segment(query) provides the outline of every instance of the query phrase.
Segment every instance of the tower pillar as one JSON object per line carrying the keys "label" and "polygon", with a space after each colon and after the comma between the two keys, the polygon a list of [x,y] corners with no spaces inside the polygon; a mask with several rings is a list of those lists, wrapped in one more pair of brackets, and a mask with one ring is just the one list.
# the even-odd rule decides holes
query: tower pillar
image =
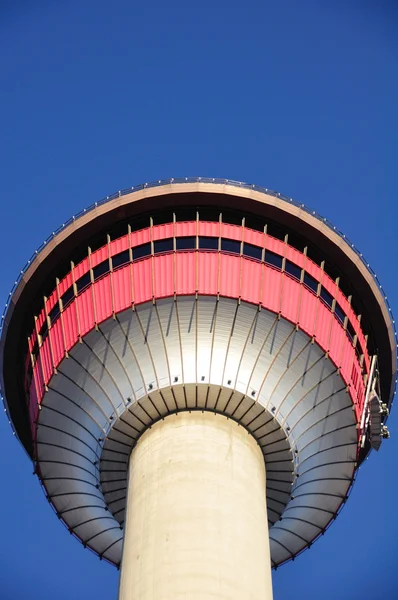
{"label": "tower pillar", "polygon": [[141,436],[133,450],[130,459],[124,543],[119,592],[119,600],[272,600],[272,587],[266,497],[266,474],[264,458],[258,443],[245,429],[226,417],[209,412],[196,411],[173,414],[156,423]]}

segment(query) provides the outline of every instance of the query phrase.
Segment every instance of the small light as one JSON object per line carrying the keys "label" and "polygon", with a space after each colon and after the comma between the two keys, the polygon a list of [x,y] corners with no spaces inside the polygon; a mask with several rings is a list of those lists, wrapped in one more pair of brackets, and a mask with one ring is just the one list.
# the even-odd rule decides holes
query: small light
{"label": "small light", "polygon": [[231,385],[232,381],[231,383],[231,380],[228,380],[227,384],[230,385]]}
{"label": "small light", "polygon": [[178,382],[178,376],[175,376],[174,379],[174,383]]}

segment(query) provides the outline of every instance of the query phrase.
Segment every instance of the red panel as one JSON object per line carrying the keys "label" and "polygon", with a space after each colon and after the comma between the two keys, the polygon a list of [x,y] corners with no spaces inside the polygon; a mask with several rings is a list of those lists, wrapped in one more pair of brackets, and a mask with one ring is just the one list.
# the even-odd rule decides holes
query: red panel
{"label": "red panel", "polygon": [[219,237],[220,229],[220,224],[217,222],[213,222],[199,221],[198,226],[198,235],[203,236]]}
{"label": "red panel", "polygon": [[91,259],[91,264],[92,268],[96,267],[99,264],[103,262],[109,258],[109,256],[108,245],[105,245],[91,254],[90,261]]}
{"label": "red panel", "polygon": [[176,237],[183,236],[189,237],[190,236],[196,236],[196,222],[177,222],[175,225],[175,233]]}
{"label": "red panel", "polygon": [[285,248],[285,243],[271,236],[267,235],[266,238],[266,249],[267,249],[279,255],[284,256]]}
{"label": "red panel", "polygon": [[132,303],[132,292],[131,283],[130,266],[129,264],[112,273],[112,281],[114,293],[114,309],[116,313],[131,307]]}
{"label": "red panel", "polygon": [[60,281],[59,286],[59,293],[61,297],[72,285],[72,277],[71,273],[69,273]]}
{"label": "red panel", "polygon": [[40,330],[43,324],[46,319],[44,308],[43,308],[39,314],[36,321],[36,326],[37,332],[40,332]]}
{"label": "red panel", "polygon": [[329,342],[331,325],[331,321],[334,317],[329,309],[324,305],[322,301],[318,299],[318,309],[316,323],[315,335],[316,341],[324,351],[329,351]]}
{"label": "red panel", "polygon": [[282,273],[264,264],[264,275],[262,291],[262,305],[273,312],[277,313],[280,311],[281,299],[281,291]]}
{"label": "red panel", "polygon": [[62,315],[64,326],[65,339],[66,351],[69,351],[78,340],[78,331],[76,314],[76,310],[73,302],[63,311]]}
{"label": "red panel", "polygon": [[228,297],[237,298],[240,296],[240,257],[220,254],[220,272],[219,291],[220,295]]}
{"label": "red panel", "polygon": [[204,294],[216,295],[218,290],[218,258],[219,254],[215,252],[198,252],[198,290]]}
{"label": "red panel", "polygon": [[152,271],[151,258],[137,262],[132,265],[134,288],[134,302],[138,304],[152,299]]}
{"label": "red panel", "polygon": [[286,246],[286,258],[301,268],[305,267],[304,266],[304,258],[305,258],[303,254],[291,246],[287,245]]}
{"label": "red panel", "polygon": [[262,248],[264,247],[264,243],[265,239],[264,233],[263,233],[246,228],[244,230],[244,241],[251,244],[258,246]]}
{"label": "red panel", "polygon": [[95,323],[93,305],[93,295],[92,290],[90,286],[79,295],[76,300],[77,302],[79,319],[80,331],[80,335],[83,336],[95,327]]}
{"label": "red panel", "polygon": [[282,300],[282,304],[281,311],[283,316],[290,321],[296,324],[298,320],[298,313],[301,285],[286,274],[285,273],[283,277]]}
{"label": "red panel", "polygon": [[351,379],[352,367],[356,359],[355,352],[349,341],[347,337],[347,341],[344,344],[343,348],[341,364],[341,373],[345,382],[349,383]]}
{"label": "red panel", "polygon": [[347,299],[343,294],[340,289],[336,289],[336,300],[344,312],[346,315],[350,309],[350,305]]}
{"label": "red panel", "polygon": [[237,225],[233,225],[225,223],[222,223],[221,233],[222,237],[239,241],[240,243],[242,240],[242,227]]}
{"label": "red panel", "polygon": [[55,367],[57,367],[61,361],[65,354],[61,319],[59,318],[52,326],[50,331],[51,333],[51,338],[53,353]]}
{"label": "red panel", "polygon": [[173,223],[167,223],[169,224],[165,224],[154,226],[152,229],[152,236],[154,241],[156,240],[165,239],[173,237]]}
{"label": "red panel", "polygon": [[129,238],[128,234],[127,234],[115,240],[113,240],[110,244],[110,252],[111,256],[113,256],[128,249],[129,247]]}
{"label": "red panel", "polygon": [[174,295],[174,254],[170,254],[168,255],[162,255],[154,257],[154,294],[157,298],[161,298]]}
{"label": "red panel", "polygon": [[347,338],[345,332],[343,328],[336,318],[333,318],[332,321],[331,333],[329,345],[329,355],[331,359],[338,368],[341,366],[342,346]]}
{"label": "red panel", "polygon": [[47,384],[51,378],[53,371],[51,351],[49,337],[47,336],[40,349],[40,355],[42,366],[43,371],[44,383]]}
{"label": "red panel", "polygon": [[182,295],[195,293],[196,289],[196,252],[178,252],[176,255],[176,293]]}
{"label": "red panel", "polygon": [[38,403],[40,403],[44,393],[44,384],[42,374],[41,367],[39,359],[38,359],[35,364],[33,368],[33,378],[35,390],[35,395]]}
{"label": "red panel", "polygon": [[74,278],[76,282],[82,275],[86,274],[89,270],[89,265],[88,258],[84,258],[79,264],[75,266],[74,271]]}
{"label": "red panel", "polygon": [[95,282],[94,286],[96,317],[98,324],[108,318],[112,315],[112,300],[110,286],[110,273]]}
{"label": "red panel", "polygon": [[146,243],[150,241],[150,227],[137,231],[131,233],[131,243],[133,247],[136,246]]}
{"label": "red panel", "polygon": [[243,300],[253,303],[258,304],[260,303],[261,279],[263,266],[259,263],[248,259],[242,258],[242,279],[241,296]]}
{"label": "red panel", "polygon": [[302,287],[302,292],[300,308],[299,319],[299,324],[301,329],[306,333],[311,336],[313,335],[315,326],[315,322],[317,307],[319,302],[318,298],[303,286]]}
{"label": "red panel", "polygon": [[31,348],[32,350],[37,341],[37,334],[35,329],[34,329],[31,334],[30,339]]}

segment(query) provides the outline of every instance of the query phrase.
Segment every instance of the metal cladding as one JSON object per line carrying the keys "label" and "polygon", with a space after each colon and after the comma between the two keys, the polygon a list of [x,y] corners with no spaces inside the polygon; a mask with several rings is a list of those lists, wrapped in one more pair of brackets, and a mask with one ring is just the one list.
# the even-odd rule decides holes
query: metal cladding
{"label": "metal cladding", "polygon": [[167,415],[184,411],[207,411],[228,416],[248,431],[263,451],[267,475],[267,499],[271,560],[274,568],[297,555],[322,534],[345,503],[359,464],[388,434],[385,424],[395,387],[396,344],[391,313],[378,284],[359,256],[336,232],[311,214],[279,198],[248,186],[238,187],[215,181],[174,182],[119,196],[79,216],[47,243],[27,269],[9,301],[1,339],[1,383],[6,406],[17,433],[31,457],[48,499],[71,533],[106,560],[120,565],[125,517],[128,459],[138,439],[149,427]]}

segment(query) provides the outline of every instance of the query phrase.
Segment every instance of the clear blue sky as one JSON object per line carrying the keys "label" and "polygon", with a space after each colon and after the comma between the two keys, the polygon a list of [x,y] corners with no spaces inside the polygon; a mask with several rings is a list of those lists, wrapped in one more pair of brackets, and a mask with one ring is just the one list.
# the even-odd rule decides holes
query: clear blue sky
{"label": "clear blue sky", "polygon": [[[398,61],[398,6],[395,1],[347,0],[182,1],[70,0],[65,2],[0,0],[0,82],[1,262],[0,301],[5,301],[13,281],[30,254],[53,229],[78,210],[112,192],[137,183],[170,177],[199,175],[248,181],[281,191],[327,216],[359,246],[378,274],[398,315],[397,253]],[[362,468],[347,506],[326,535],[293,563],[286,564],[274,576],[275,600],[299,599],[316,600],[391,600],[398,597],[398,519],[397,502],[398,406],[389,421],[392,437]],[[0,597],[5,600],[90,600],[116,600],[118,572],[81,547],[64,529],[45,500],[26,455],[13,436],[5,418],[0,416],[1,494]]]}

